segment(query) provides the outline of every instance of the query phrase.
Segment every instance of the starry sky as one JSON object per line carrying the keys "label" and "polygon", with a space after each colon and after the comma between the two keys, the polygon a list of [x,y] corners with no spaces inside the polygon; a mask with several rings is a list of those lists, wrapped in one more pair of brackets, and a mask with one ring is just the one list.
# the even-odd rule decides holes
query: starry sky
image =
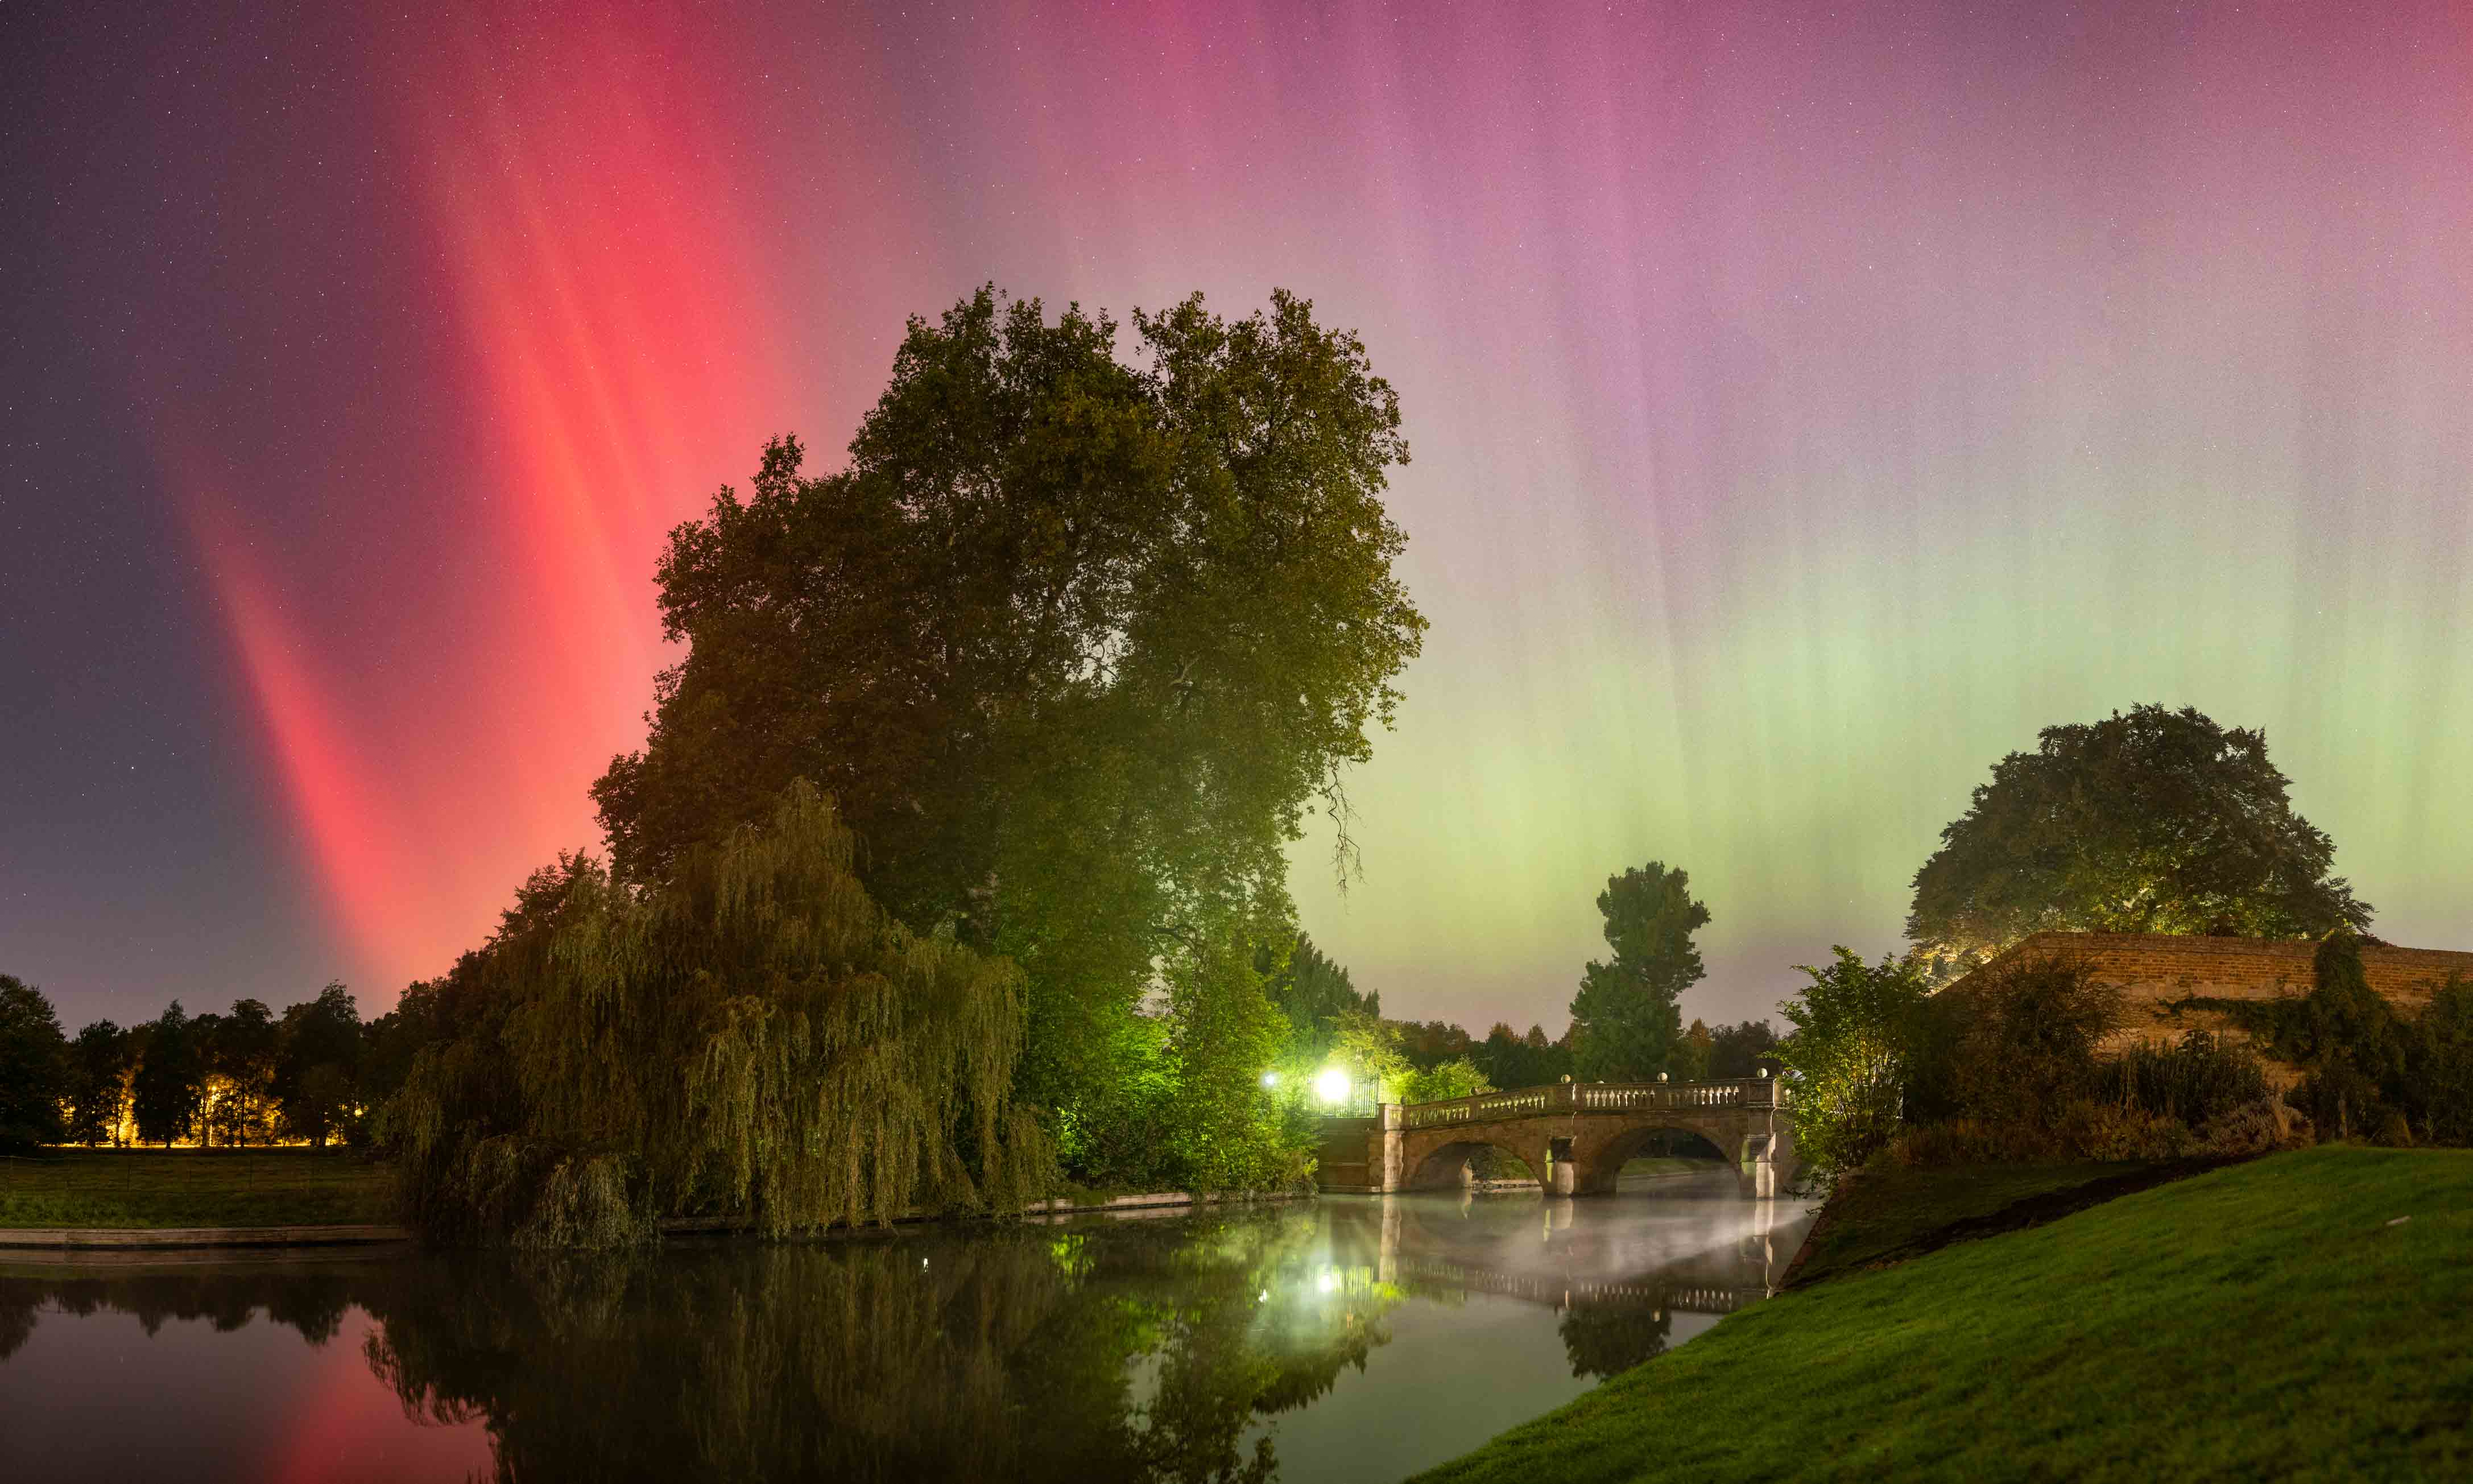
{"label": "starry sky", "polygon": [[1201,291],[1234,314],[1288,286],[1361,335],[1401,395],[1416,461],[1394,481],[1408,582],[1433,625],[1396,730],[1354,779],[1365,870],[1342,894],[1319,839],[1296,851],[1302,922],[1398,1015],[1562,1025],[1607,874],[1654,857],[1686,867],[1715,915],[1688,1015],[1763,1015],[1831,945],[1895,946],[1911,875],[1993,761],[2047,726],[2156,700],[2258,728],[2391,942],[2473,947],[2473,11],[2461,5],[1323,4],[523,6],[442,3],[411,8],[13,4],[0,9],[0,969],[42,985],[70,1022],[300,998],[342,977],[372,1014],[481,938],[527,869],[596,839],[585,784],[640,735],[660,647],[650,573],[662,536],[787,429],[829,454],[880,390],[906,314],[934,313],[979,283],[1124,311]]}

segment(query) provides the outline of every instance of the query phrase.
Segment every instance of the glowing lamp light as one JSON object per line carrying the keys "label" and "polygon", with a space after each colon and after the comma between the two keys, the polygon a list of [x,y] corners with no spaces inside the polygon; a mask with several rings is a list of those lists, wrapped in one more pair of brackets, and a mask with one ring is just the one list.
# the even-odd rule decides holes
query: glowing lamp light
{"label": "glowing lamp light", "polygon": [[1315,1078],[1314,1089],[1318,1096],[1327,1103],[1337,1104],[1346,1101],[1351,1089],[1350,1078],[1343,1068],[1332,1067],[1324,1070]]}
{"label": "glowing lamp light", "polygon": [[1262,1086],[1266,1088],[1275,1088],[1279,1081],[1279,1074],[1275,1071],[1266,1071],[1261,1076],[1261,1081]]}

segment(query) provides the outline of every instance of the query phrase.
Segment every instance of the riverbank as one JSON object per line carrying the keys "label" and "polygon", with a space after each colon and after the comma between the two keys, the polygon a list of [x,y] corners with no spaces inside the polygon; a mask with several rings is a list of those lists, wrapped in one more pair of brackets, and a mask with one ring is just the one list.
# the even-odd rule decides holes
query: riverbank
{"label": "riverbank", "polygon": [[[0,1161],[0,1249],[57,1252],[346,1245],[409,1240],[410,1233],[396,1224],[387,1165],[342,1152],[299,1149],[144,1151],[69,1149]],[[1300,1198],[1301,1192],[1082,1191],[1030,1204],[1020,1214],[1035,1220],[1174,1215],[1199,1208]],[[747,1230],[743,1220],[689,1217],[664,1220],[660,1230],[668,1235],[718,1234]],[[895,1218],[903,1226],[958,1219],[921,1210]]]}
{"label": "riverbank", "polygon": [[2226,1161],[2100,1162],[1871,1171],[1847,1179],[1834,1190],[1787,1280],[1787,1286],[1805,1286],[1854,1272],[1894,1264],[1956,1244],[2040,1225],[2124,1195],[2221,1167]]}
{"label": "riverbank", "polygon": [[[348,1245],[409,1240],[410,1233],[396,1224],[386,1165],[342,1151],[293,1149],[160,1151],[63,1149],[36,1158],[0,1161],[0,1250],[51,1252]],[[1310,1192],[1226,1192],[1077,1190],[1028,1205],[1020,1214],[1033,1220],[1178,1215],[1201,1208],[1307,1198]],[[1625,1182],[1687,1178],[1708,1167],[1704,1161],[1645,1159],[1625,1167]],[[738,1219],[688,1217],[663,1220],[664,1235],[720,1234],[750,1230]],[[900,1226],[981,1219],[917,1210],[896,1218]],[[1536,1181],[1479,1182],[1478,1191],[1535,1190]]]}
{"label": "riverbank", "polygon": [[1563,1484],[1655,1478],[2445,1477],[2473,1470],[2473,1360],[2452,1317],[2473,1310],[2473,1153],[2333,1147],[2278,1155],[2139,1191],[2027,1230],[1925,1252],[1894,1266],[1806,1282],[1727,1320],[1693,1344],[1617,1376],[1594,1392],[1421,1477],[1441,1484],[1551,1478]]}
{"label": "riverbank", "polygon": [[360,1227],[390,1224],[395,1218],[387,1166],[345,1151],[298,1148],[237,1150],[94,1150],[78,1148],[48,1151],[39,1157],[0,1159],[0,1232],[35,1230],[101,1230],[142,1233],[177,1229]]}

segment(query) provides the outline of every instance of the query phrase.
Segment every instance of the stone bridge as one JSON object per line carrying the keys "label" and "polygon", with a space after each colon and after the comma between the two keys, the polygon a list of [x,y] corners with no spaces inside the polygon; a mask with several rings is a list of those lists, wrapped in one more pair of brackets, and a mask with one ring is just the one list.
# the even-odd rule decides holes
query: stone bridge
{"label": "stone bridge", "polygon": [[1492,1147],[1521,1159],[1549,1194],[1613,1194],[1623,1164],[1640,1156],[1659,1135],[1681,1131],[1707,1139],[1736,1167],[1743,1196],[1765,1199],[1781,1194],[1795,1173],[1785,1087],[1765,1077],[1736,1081],[1628,1084],[1571,1083],[1486,1093],[1436,1103],[1381,1106],[1374,1116],[1325,1119],[1319,1165],[1321,1189],[1339,1192],[1380,1193],[1457,1187],[1468,1176],[1468,1161],[1481,1149]]}

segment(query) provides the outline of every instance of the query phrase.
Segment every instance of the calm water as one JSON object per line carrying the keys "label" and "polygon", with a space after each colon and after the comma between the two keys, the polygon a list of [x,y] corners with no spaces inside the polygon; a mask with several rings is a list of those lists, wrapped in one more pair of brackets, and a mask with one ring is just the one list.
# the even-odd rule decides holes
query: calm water
{"label": "calm water", "polygon": [[1802,1204],[1745,1202],[1725,1175],[1646,1184],[1611,1198],[1546,1201],[1535,1195],[1350,1197],[1203,1215],[932,1231],[791,1246],[712,1239],[629,1257],[379,1254],[123,1266],[0,1264],[0,1479],[602,1479],[633,1477],[1104,1480],[1385,1480],[1450,1457],[1704,1329],[1778,1281],[1810,1222]]}

